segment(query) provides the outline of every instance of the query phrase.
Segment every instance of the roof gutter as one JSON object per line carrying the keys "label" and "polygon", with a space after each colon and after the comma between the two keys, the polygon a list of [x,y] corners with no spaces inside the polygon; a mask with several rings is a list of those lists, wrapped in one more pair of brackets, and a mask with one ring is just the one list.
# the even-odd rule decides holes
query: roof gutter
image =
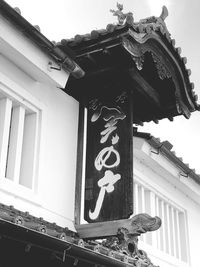
{"label": "roof gutter", "polygon": [[1,13],[8,19],[14,22],[17,27],[26,35],[33,41],[42,49],[54,58],[59,65],[64,69],[72,74],[75,78],[79,78],[83,77],[85,73],[84,72],[72,58],[74,57],[72,52],[70,48],[69,51],[69,56],[56,46],[50,41],[32,25],[24,18],[10,6],[4,1],[0,1],[0,13]]}

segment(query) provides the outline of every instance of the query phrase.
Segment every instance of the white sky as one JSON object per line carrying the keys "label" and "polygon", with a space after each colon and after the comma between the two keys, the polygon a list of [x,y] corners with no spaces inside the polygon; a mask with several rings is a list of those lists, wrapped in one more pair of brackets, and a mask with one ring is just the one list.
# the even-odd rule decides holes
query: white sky
{"label": "white sky", "polygon": [[[43,34],[52,41],[59,41],[66,38],[71,38],[78,34],[84,34],[96,29],[101,29],[105,28],[107,24],[116,22],[116,18],[108,11],[111,9],[116,9],[116,4],[117,0],[58,0],[54,1],[40,0],[6,0],[13,7],[19,7],[24,17],[33,25],[39,25]],[[200,100],[200,75],[199,71],[200,53],[200,40],[199,36],[200,16],[200,0],[119,0],[118,2],[124,4],[124,12],[132,11],[135,21],[152,15],[159,16],[161,12],[162,5],[166,5],[169,11],[169,15],[166,20],[167,26],[172,36],[176,41],[176,46],[180,46],[182,50],[182,55],[188,58],[187,68],[192,70],[191,80],[195,85],[195,90]],[[195,168],[196,172],[200,174],[200,112],[194,112],[189,120],[182,117],[176,117],[172,123],[167,120],[160,121],[158,125],[151,123],[145,123],[143,127],[139,127],[139,130],[149,132],[156,137],[160,137],[161,141],[168,140],[173,144],[176,155],[182,157],[185,163],[189,163],[191,168]]]}

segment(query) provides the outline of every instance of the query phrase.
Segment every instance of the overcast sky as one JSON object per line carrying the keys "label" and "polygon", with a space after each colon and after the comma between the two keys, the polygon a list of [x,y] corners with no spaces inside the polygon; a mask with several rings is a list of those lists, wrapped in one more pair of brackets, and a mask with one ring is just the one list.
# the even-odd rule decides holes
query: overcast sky
{"label": "overcast sky", "polygon": [[[39,25],[43,34],[52,41],[59,41],[65,38],[71,38],[78,34],[90,33],[92,29],[101,29],[105,28],[107,24],[116,22],[116,18],[108,11],[111,9],[116,9],[116,0],[58,0],[54,1],[40,0],[6,0],[13,7],[19,7],[23,16],[33,25]],[[176,47],[180,46],[182,50],[181,55],[188,58],[187,68],[192,70],[191,80],[195,85],[195,90],[200,100],[200,74],[199,70],[200,54],[200,41],[199,36],[200,16],[200,0],[118,0],[118,2],[123,4],[125,12],[132,11],[135,21],[152,15],[159,16],[161,12],[162,5],[166,5],[169,11],[169,15],[166,20],[167,27],[171,34],[172,38],[176,40]],[[158,125],[151,123],[145,123],[143,127],[139,127],[139,130],[149,132],[156,137],[160,137],[162,141],[169,140],[172,144],[177,156],[182,157],[184,162],[189,164],[191,168],[195,168],[200,175],[200,112],[194,112],[189,120],[186,119],[182,116],[175,118],[173,122],[166,120],[160,121]]]}

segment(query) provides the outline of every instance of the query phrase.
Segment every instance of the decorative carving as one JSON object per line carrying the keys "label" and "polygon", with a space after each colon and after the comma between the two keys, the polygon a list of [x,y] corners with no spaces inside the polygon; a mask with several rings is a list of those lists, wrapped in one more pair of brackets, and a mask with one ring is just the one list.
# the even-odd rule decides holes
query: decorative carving
{"label": "decorative carving", "polygon": [[134,22],[133,13],[132,12],[128,12],[126,15],[126,24],[131,25],[129,26],[134,26]]}
{"label": "decorative carving", "polygon": [[154,231],[160,228],[161,224],[161,220],[159,217],[155,216],[156,217],[151,217],[151,216],[145,213],[140,214],[136,215],[131,219],[131,226],[132,226],[134,230],[132,233],[135,235],[140,235],[141,233],[145,233],[149,231]]}
{"label": "decorative carving", "polygon": [[140,44],[134,43],[129,40],[126,38],[124,38],[122,44],[127,51],[134,57],[139,57],[143,56],[143,55]]}
{"label": "decorative carving", "polygon": [[138,23],[134,23],[133,12],[123,13],[123,5],[118,3],[117,4],[117,10],[110,9],[112,10],[109,11],[113,13],[113,16],[117,16],[118,21],[118,25],[122,25],[127,24],[131,26],[135,29],[137,28],[138,29],[140,33],[146,33],[148,34],[157,29],[158,29],[164,34],[166,34],[166,36],[169,40],[170,37],[170,34],[166,27],[165,20],[168,15],[168,11],[165,5],[164,7],[163,5],[161,15],[158,17],[153,16],[145,18],[146,19],[141,19]]}
{"label": "decorative carving", "polygon": [[132,43],[132,42],[125,38],[124,38],[122,43],[124,47],[132,56],[132,58],[134,61],[138,70],[141,70],[143,68],[144,58],[144,54],[142,50],[140,45],[136,43]]}
{"label": "decorative carving", "polygon": [[14,219],[14,222],[19,225],[24,225],[24,220],[22,216],[17,215]]}
{"label": "decorative carving", "polygon": [[147,31],[149,34],[152,30],[152,26],[155,31],[156,28],[160,28],[160,31],[167,34],[169,37],[170,35],[170,33],[168,31],[164,20],[165,20],[168,15],[168,11],[166,6],[163,6],[162,9],[161,15],[158,17],[153,16],[143,19],[142,18],[139,22],[139,24],[141,28],[143,24],[145,26],[143,27],[148,27]]}
{"label": "decorative carving", "polygon": [[[131,233],[127,229],[122,227],[118,229],[116,236],[108,238],[102,242],[102,245],[108,248],[123,254],[127,255],[127,256],[132,258],[134,262],[134,266],[137,266],[156,267],[156,266],[152,264],[151,260],[148,257],[146,252],[138,249],[138,243],[137,230],[136,233]],[[140,214],[135,216],[134,215],[133,225],[137,225],[139,230],[146,231],[152,231],[156,230],[160,227],[161,223],[161,220],[157,217],[152,218],[152,217],[146,214]]]}
{"label": "decorative carving", "polygon": [[127,92],[123,91],[125,92],[123,92],[118,96],[116,97],[115,102],[118,103],[124,103],[128,96],[127,97]]}
{"label": "decorative carving", "polygon": [[162,80],[166,78],[168,78],[168,79],[172,77],[172,76],[168,69],[167,68],[160,59],[159,57],[152,52],[151,53],[152,57],[156,67],[158,74],[159,78]]}
{"label": "decorative carving", "polygon": [[162,9],[161,15],[158,17],[153,16],[143,19],[142,19],[138,22],[144,23],[142,24],[149,23],[155,23],[159,21],[161,23],[163,23],[166,18],[168,15],[168,10],[166,6],[163,6]]}
{"label": "decorative carving", "polygon": [[144,56],[139,57],[135,57],[133,56],[132,58],[134,61],[138,70],[142,70],[144,61]]}
{"label": "decorative carving", "polygon": [[137,265],[135,266],[141,267],[139,266],[144,267],[142,266],[146,267],[144,266],[149,267],[158,267],[160,266],[156,266],[152,263],[147,254],[144,250],[138,250],[138,254],[135,257],[136,260],[138,255]]}
{"label": "decorative carving", "polygon": [[181,100],[180,96],[177,95],[177,92],[176,94],[176,105],[177,111],[179,114],[183,114],[185,117],[185,118],[189,119],[191,114],[188,108]]}
{"label": "decorative carving", "polygon": [[144,56],[146,52],[150,52],[151,54],[157,70],[159,78],[162,80],[166,78],[171,78],[172,76],[170,72],[159,57],[147,46],[141,46],[141,45],[137,43],[133,43],[127,39],[125,38],[124,38],[122,43],[124,48],[132,55],[132,58],[134,61],[138,70],[142,70],[145,58]]}
{"label": "decorative carving", "polygon": [[117,9],[119,10],[114,11],[116,10],[111,9],[110,12],[113,13],[113,16],[117,16],[118,22],[119,25],[123,25],[125,22],[130,25],[133,25],[134,21],[132,12],[130,12],[126,13],[126,14],[122,12],[123,8],[123,5],[118,3],[117,4]]}

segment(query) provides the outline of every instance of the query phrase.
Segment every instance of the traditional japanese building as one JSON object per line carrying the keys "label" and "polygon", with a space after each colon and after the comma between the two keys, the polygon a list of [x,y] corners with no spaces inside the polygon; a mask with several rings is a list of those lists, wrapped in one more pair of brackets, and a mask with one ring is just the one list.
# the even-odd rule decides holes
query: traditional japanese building
{"label": "traditional japanese building", "polygon": [[164,6],[160,17],[151,17],[135,22],[132,13],[124,14],[122,5],[117,4],[118,10],[112,12],[118,19],[117,23],[108,25],[105,30],[95,30],[85,35],[77,35],[72,39],[54,43],[47,39],[40,31],[38,26],[34,26],[24,19],[19,10],[11,8],[5,1],[1,1],[0,6],[0,233],[1,262],[3,266],[11,266],[15,264],[23,266],[113,266],[158,266],[162,267],[177,266],[194,267],[198,266],[198,247],[195,241],[196,236],[200,236],[200,177],[172,151],[173,145],[166,141],[162,142],[148,133],[140,132],[137,127],[145,122],[156,121],[166,118],[172,121],[175,116],[190,117],[191,113],[200,109],[198,104],[193,85],[189,78],[191,71],[186,68],[186,58],[182,57],[180,48],[176,48],[175,43],[167,29],[165,19],[168,13]]}

